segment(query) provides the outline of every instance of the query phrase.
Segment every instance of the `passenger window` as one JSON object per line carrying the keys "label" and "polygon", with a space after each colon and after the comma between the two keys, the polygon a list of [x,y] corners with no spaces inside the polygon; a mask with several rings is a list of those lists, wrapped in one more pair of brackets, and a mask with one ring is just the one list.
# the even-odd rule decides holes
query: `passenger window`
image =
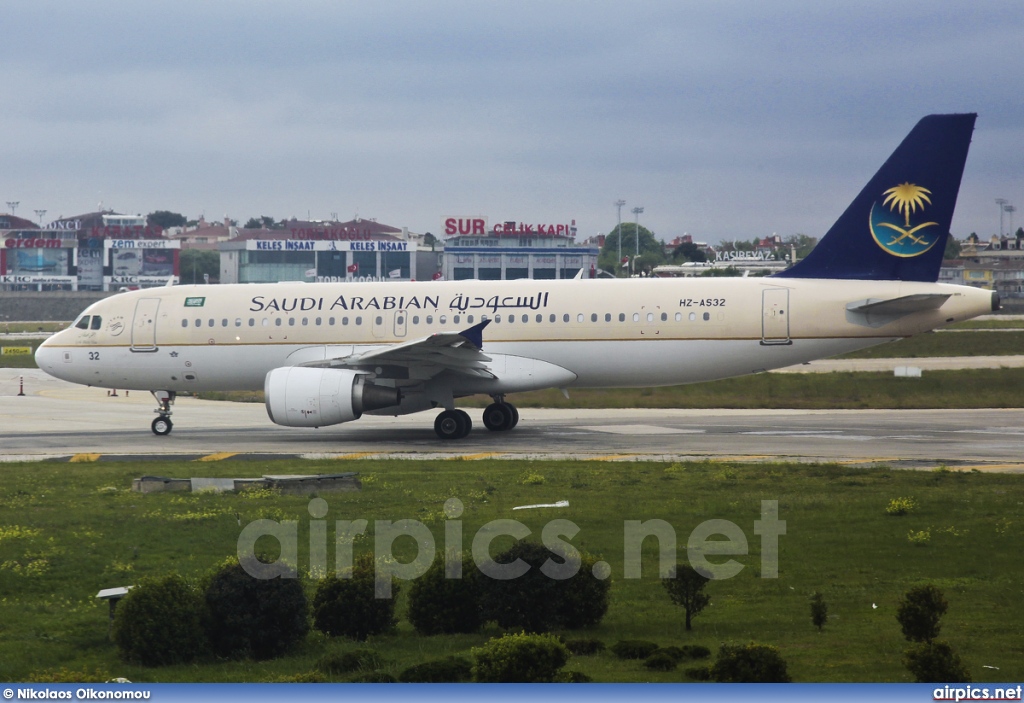
{"label": "passenger window", "polygon": [[[398,315],[396,318],[396,323],[397,325],[401,325],[405,324],[405,319],[403,315]],[[456,320],[457,322],[457,317]]]}
{"label": "passenger window", "polygon": [[591,316],[591,322],[597,322],[598,320],[598,316],[596,313],[592,313]]}
{"label": "passenger window", "polygon": [[418,325],[420,320],[419,316],[417,315],[412,317],[412,322],[414,325]]}
{"label": "passenger window", "polygon": [[433,316],[429,315],[427,315],[426,318],[426,324],[433,324]]}
{"label": "passenger window", "polygon": [[606,313],[605,316],[605,322],[610,322],[612,321],[612,317],[610,313]]}
{"label": "passenger window", "polygon": [[654,314],[649,312],[646,317],[647,321],[648,322],[652,322],[654,319]]}
{"label": "passenger window", "polygon": [[529,315],[527,314],[523,314],[522,317],[522,322],[524,323],[528,323],[529,321]]}
{"label": "passenger window", "polygon": [[690,312],[688,316],[689,321],[695,321],[696,319],[696,313],[694,312]]}
{"label": "passenger window", "polygon": [[508,317],[508,321],[510,324],[515,322],[516,319],[514,314],[510,314]]}
{"label": "passenger window", "polygon": [[223,320],[222,318],[222,327],[227,327],[229,323],[228,319],[224,318]]}
{"label": "passenger window", "polygon": [[317,317],[316,319],[315,317],[315,322],[316,326],[320,326],[322,323],[322,319],[321,317]]}
{"label": "passenger window", "polygon": [[447,322],[447,318],[444,314],[439,317],[439,323],[443,325],[448,323]]}
{"label": "passenger window", "polygon": [[578,323],[582,323],[584,320],[584,316],[582,313],[578,313],[580,314],[577,314],[577,321]]}
{"label": "passenger window", "polygon": [[626,318],[625,314],[624,313],[620,313],[618,317],[619,322],[624,322]]}
{"label": "passenger window", "polygon": [[678,322],[682,320],[682,313],[680,312],[676,312],[675,315],[675,321]]}
{"label": "passenger window", "polygon": [[214,327],[215,325],[215,320],[211,318],[211,319],[208,320],[208,326],[210,327]]}
{"label": "passenger window", "polygon": [[355,318],[355,325],[359,326],[363,324],[363,319],[360,315]]}
{"label": "passenger window", "polygon": [[289,318],[288,322],[289,324],[289,326],[295,326],[295,318]]}
{"label": "passenger window", "polygon": [[[82,316],[74,326],[78,329],[87,330],[89,326],[90,316]],[[187,320],[184,324],[184,326],[187,326]]]}
{"label": "passenger window", "polygon": [[543,315],[541,314],[537,314],[535,319],[537,323],[542,323],[543,321]]}
{"label": "passenger window", "polygon": [[186,329],[188,325],[188,321],[184,319],[183,318],[181,326]]}
{"label": "passenger window", "polygon": [[501,320],[501,315],[496,313],[494,317],[494,321],[496,324],[500,324]]}
{"label": "passenger window", "polygon": [[199,319],[195,319],[194,324],[195,322],[195,327],[199,328],[202,324],[202,321]]}
{"label": "passenger window", "polygon": [[342,324],[343,326],[347,326],[349,323],[349,318],[347,317],[343,317],[342,320]]}
{"label": "passenger window", "polygon": [[235,323],[235,327],[240,327],[242,326],[242,322],[241,318],[236,318]]}
{"label": "passenger window", "polygon": [[304,317],[303,319],[302,317],[301,324],[304,326],[308,326],[308,318]]}
{"label": "passenger window", "polygon": [[262,321],[262,326],[266,327],[267,326],[269,325],[269,319],[267,318],[263,318]]}
{"label": "passenger window", "polygon": [[705,312],[704,314],[703,312],[703,320],[705,321],[709,321],[710,319],[710,314],[709,312]]}
{"label": "passenger window", "polygon": [[640,317],[639,313],[634,313],[632,317],[633,322],[639,322],[640,318]]}
{"label": "passenger window", "polygon": [[570,320],[570,315],[568,314],[564,314],[563,317],[563,321],[564,323],[568,323]]}
{"label": "passenger window", "polygon": [[102,326],[102,319],[99,315],[94,315],[91,320],[90,329],[93,330],[100,330]]}
{"label": "passenger window", "polygon": [[282,318],[276,318],[275,321],[275,325],[278,326],[282,326]]}
{"label": "passenger window", "polygon": [[455,315],[454,317],[453,315],[453,323],[456,324],[460,324],[460,319],[461,319],[459,315]]}
{"label": "passenger window", "polygon": [[255,318],[249,318],[249,322],[248,323],[250,327],[256,326],[255,325]]}
{"label": "passenger window", "polygon": [[383,324],[383,320],[382,316],[376,316],[375,319],[375,324],[377,325],[381,325]]}
{"label": "passenger window", "polygon": [[334,317],[330,317],[329,319],[328,317],[328,325],[330,326],[334,326],[335,324],[335,319]]}
{"label": "passenger window", "polygon": [[474,320],[474,316],[473,315],[469,315],[468,314],[467,319],[468,324],[473,324]]}
{"label": "passenger window", "polygon": [[667,313],[663,312],[661,315],[661,321],[667,321],[668,317]]}

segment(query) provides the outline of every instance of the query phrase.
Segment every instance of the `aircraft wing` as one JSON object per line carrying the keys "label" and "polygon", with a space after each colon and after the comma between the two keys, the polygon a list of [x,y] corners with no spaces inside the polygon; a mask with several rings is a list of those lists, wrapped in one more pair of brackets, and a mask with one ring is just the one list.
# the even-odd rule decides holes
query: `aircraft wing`
{"label": "aircraft wing", "polygon": [[482,352],[482,332],[490,320],[485,321],[460,332],[442,332],[417,340],[390,346],[375,348],[344,357],[328,360],[327,365],[333,368],[363,369],[368,367],[393,366],[408,368],[410,378],[427,379],[445,371],[483,378],[494,379],[495,375],[488,370],[485,364],[492,360]]}

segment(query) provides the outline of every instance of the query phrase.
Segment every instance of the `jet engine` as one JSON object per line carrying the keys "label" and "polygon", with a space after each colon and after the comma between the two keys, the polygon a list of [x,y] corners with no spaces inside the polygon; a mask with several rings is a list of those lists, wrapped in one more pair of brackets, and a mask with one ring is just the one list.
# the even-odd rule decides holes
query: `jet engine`
{"label": "jet engine", "polygon": [[375,385],[368,380],[365,374],[349,370],[300,367],[281,367],[268,372],[265,379],[265,404],[270,419],[277,424],[293,427],[319,427],[351,421],[359,418],[363,412],[399,405],[401,398],[399,389]]}

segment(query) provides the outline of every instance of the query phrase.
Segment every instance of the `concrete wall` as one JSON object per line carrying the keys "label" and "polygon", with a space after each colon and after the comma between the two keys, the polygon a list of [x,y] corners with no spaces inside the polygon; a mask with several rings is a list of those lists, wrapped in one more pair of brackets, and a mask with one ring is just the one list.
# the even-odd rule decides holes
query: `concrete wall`
{"label": "concrete wall", "polygon": [[117,294],[113,292],[84,292],[0,292],[0,321],[73,321],[86,307],[99,300]]}

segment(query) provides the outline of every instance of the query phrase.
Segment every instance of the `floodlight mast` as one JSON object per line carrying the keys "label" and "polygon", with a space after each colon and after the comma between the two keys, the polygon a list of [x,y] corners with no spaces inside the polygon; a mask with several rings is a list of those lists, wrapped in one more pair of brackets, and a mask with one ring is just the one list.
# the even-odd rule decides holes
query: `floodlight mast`
{"label": "floodlight mast", "polygon": [[621,268],[622,256],[622,251],[621,212],[622,208],[626,203],[626,201],[622,199],[617,199],[614,204],[617,208],[618,214],[618,227],[617,231],[618,245],[618,256],[616,266],[616,277],[618,277],[619,269]]}

